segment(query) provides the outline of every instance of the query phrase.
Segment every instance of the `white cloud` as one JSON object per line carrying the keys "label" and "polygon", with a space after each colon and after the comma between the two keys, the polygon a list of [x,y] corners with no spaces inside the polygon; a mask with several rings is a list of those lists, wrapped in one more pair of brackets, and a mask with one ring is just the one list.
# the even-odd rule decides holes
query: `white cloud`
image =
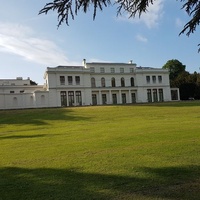
{"label": "white cloud", "polygon": [[61,49],[53,42],[47,39],[36,37],[35,34],[31,28],[25,26],[17,25],[19,24],[0,23],[0,51],[5,52],[12,53],[32,62],[33,62],[47,66],[53,66],[61,64],[61,65],[78,64],[75,62],[70,62],[62,49]]}
{"label": "white cloud", "polygon": [[152,3],[154,4],[150,4],[146,13],[142,13],[140,17],[137,15],[133,18],[129,18],[128,15],[124,17],[121,17],[118,19],[123,20],[133,23],[144,23],[148,28],[152,28],[158,25],[159,21],[162,17],[163,13],[163,8],[164,0],[157,0]]}
{"label": "white cloud", "polygon": [[145,43],[148,42],[148,39],[145,37],[139,34],[138,35],[137,34],[135,38],[137,39],[137,40]]}
{"label": "white cloud", "polygon": [[182,28],[183,27],[185,23],[179,18],[176,18],[175,25],[176,23],[176,27],[180,28],[181,27]]}

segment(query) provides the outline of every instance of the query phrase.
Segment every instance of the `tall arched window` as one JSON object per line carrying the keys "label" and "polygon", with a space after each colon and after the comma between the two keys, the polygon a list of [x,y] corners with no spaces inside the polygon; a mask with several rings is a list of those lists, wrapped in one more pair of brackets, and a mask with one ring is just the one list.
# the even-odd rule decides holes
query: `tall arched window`
{"label": "tall arched window", "polygon": [[121,87],[125,87],[125,80],[122,76],[121,81]]}
{"label": "tall arched window", "polygon": [[104,87],[106,86],[105,79],[103,76],[101,79],[101,86]]}
{"label": "tall arched window", "polygon": [[95,78],[92,77],[91,80],[91,86],[92,88],[96,87]]}
{"label": "tall arched window", "polygon": [[130,80],[131,86],[134,86],[134,78],[132,76]]}
{"label": "tall arched window", "polygon": [[111,86],[114,87],[116,86],[115,82],[115,78],[113,77],[111,80]]}

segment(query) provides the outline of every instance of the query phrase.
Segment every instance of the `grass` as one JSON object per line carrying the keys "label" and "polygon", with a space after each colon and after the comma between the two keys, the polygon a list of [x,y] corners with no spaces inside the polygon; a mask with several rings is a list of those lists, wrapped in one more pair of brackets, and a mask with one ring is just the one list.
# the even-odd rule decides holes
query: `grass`
{"label": "grass", "polygon": [[185,102],[119,106],[107,106],[49,109],[13,110],[0,112],[0,200],[40,200],[93,199],[134,199],[143,200],[163,199],[172,200],[176,199],[191,200],[199,199],[200,194],[200,101]]}

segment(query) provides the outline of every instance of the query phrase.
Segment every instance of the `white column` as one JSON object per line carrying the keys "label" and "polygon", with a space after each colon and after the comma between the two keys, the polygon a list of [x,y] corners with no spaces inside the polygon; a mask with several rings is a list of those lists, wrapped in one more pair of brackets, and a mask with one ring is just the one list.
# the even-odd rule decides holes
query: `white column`
{"label": "white column", "polygon": [[132,103],[131,98],[131,91],[129,89],[129,102],[127,103]]}
{"label": "white column", "polygon": [[122,94],[120,89],[119,92],[119,104],[122,104]]}
{"label": "white column", "polygon": [[110,89],[109,92],[109,104],[112,104],[112,94]]}
{"label": "white column", "polygon": [[100,90],[99,93],[99,105],[102,105],[102,95]]}

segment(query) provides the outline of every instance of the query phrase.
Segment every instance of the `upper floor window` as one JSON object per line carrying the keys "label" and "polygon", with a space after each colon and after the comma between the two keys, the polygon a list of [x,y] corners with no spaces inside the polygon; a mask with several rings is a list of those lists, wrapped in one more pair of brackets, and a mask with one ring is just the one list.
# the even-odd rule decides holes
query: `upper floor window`
{"label": "upper floor window", "polygon": [[130,73],[133,73],[134,72],[134,68],[130,68]]}
{"label": "upper floor window", "polygon": [[10,93],[16,93],[14,91],[10,91]]}
{"label": "upper floor window", "polygon": [[91,86],[92,88],[96,87],[95,78],[92,77],[91,80]]}
{"label": "upper floor window", "polygon": [[106,86],[105,79],[103,76],[101,79],[101,86],[104,87]]}
{"label": "upper floor window", "polygon": [[134,78],[132,76],[130,80],[131,86],[134,86]]}
{"label": "upper floor window", "polygon": [[100,73],[105,73],[105,70],[102,66],[100,69]]}
{"label": "upper floor window", "polygon": [[75,76],[76,85],[80,85],[80,76]]}
{"label": "upper floor window", "polygon": [[68,85],[72,85],[73,81],[73,80],[72,76],[68,76]]}
{"label": "upper floor window", "polygon": [[94,67],[90,67],[90,72],[94,73],[95,72],[95,68]]}
{"label": "upper floor window", "polygon": [[120,73],[124,73],[124,68],[120,68]]}
{"label": "upper floor window", "polygon": [[60,85],[65,85],[65,76],[60,76]]}
{"label": "upper floor window", "polygon": [[122,76],[121,81],[121,87],[125,87],[125,80]]}
{"label": "upper floor window", "polygon": [[115,78],[113,77],[111,80],[111,86],[114,87],[116,86],[115,82]]}
{"label": "upper floor window", "polygon": [[111,72],[111,73],[115,73],[115,68],[110,68]]}
{"label": "upper floor window", "polygon": [[150,83],[150,76],[146,76],[146,82],[149,83]]}
{"label": "upper floor window", "polygon": [[158,82],[161,83],[162,83],[162,76],[158,76]]}
{"label": "upper floor window", "polygon": [[153,83],[156,83],[156,76],[152,76],[152,79]]}

